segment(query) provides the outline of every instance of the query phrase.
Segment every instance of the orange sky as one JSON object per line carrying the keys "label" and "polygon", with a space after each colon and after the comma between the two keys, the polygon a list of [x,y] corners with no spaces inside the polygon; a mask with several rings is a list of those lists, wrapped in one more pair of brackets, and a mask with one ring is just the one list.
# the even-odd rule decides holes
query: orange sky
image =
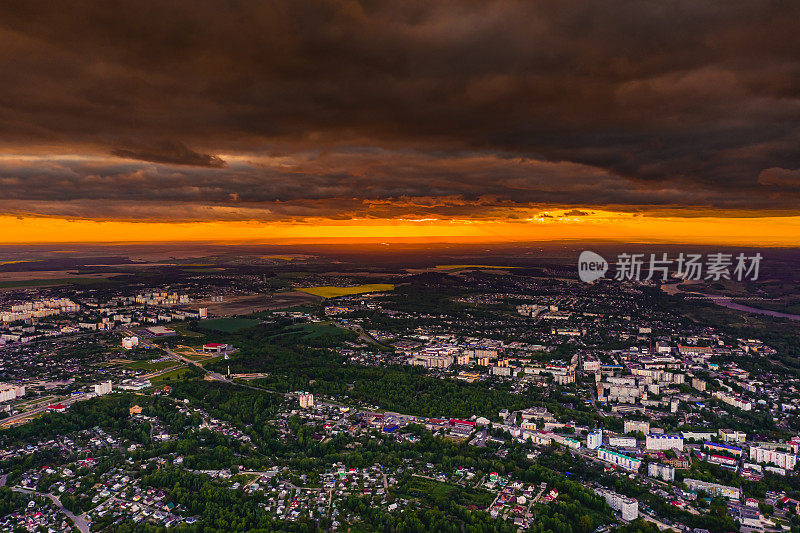
{"label": "orange sky", "polygon": [[463,242],[499,242],[574,239],[680,243],[779,246],[800,246],[800,217],[763,217],[759,218],[638,216],[623,212],[595,211],[589,216],[573,217],[555,212],[550,216],[538,216],[524,220],[424,220],[382,219],[334,221],[327,219],[312,220],[304,223],[273,223],[257,221],[193,222],[138,222],[27,216],[0,216],[3,243],[124,242],[209,241],[315,242],[346,242],[350,240],[367,240]]}

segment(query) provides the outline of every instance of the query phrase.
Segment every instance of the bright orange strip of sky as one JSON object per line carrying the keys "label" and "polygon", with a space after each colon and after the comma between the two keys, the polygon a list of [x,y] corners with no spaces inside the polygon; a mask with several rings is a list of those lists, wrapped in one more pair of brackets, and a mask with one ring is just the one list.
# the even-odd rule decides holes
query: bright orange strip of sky
{"label": "bright orange strip of sky", "polygon": [[544,219],[479,221],[463,220],[357,220],[343,221],[319,220],[302,223],[272,223],[256,221],[230,222],[141,222],[53,218],[29,216],[0,216],[0,243],[128,242],[207,241],[316,242],[342,242],[366,240],[472,242],[496,242],[577,239],[591,239],[679,243],[778,246],[800,246],[800,217],[727,218],[723,217],[635,217],[628,213],[600,212],[589,217]]}

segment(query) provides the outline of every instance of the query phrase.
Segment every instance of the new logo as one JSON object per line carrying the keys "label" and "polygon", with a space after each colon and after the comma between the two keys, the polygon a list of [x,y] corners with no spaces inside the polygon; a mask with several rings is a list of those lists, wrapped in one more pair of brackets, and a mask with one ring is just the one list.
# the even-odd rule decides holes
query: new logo
{"label": "new logo", "polygon": [[581,253],[578,260],[578,272],[580,280],[587,283],[592,282],[604,276],[608,269],[608,263],[603,257],[596,253],[588,250]]}

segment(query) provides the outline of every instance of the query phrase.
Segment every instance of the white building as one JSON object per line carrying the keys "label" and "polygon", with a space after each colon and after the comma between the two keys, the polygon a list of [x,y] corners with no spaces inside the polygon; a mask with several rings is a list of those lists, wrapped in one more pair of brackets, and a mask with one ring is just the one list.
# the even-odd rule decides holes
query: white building
{"label": "white building", "polygon": [[740,492],[739,488],[722,485],[689,478],[685,478],[684,481],[689,489],[689,490],[696,491],[703,490],[712,496],[716,496],[718,495],[730,499],[740,500]]}
{"label": "white building", "polygon": [[530,440],[532,444],[543,446],[551,445],[552,439],[552,434],[550,433],[539,431],[524,429],[522,429],[521,434],[521,440]]}
{"label": "white building", "polygon": [[658,463],[648,463],[648,475],[652,477],[659,478],[665,481],[674,481],[675,477],[675,468],[671,466]]}
{"label": "white building", "polygon": [[309,393],[301,393],[299,397],[300,407],[303,408],[312,408],[314,405],[314,399],[313,394]]}
{"label": "white building", "polygon": [[640,432],[646,435],[650,432],[650,423],[646,421],[624,420],[623,425],[623,433],[627,434],[631,432]]}
{"label": "white building", "polygon": [[626,521],[632,521],[638,518],[638,501],[636,500],[606,489],[597,488],[593,491],[604,498],[609,506],[610,507],[621,514],[621,518]]}
{"label": "white building", "polygon": [[102,382],[101,382],[94,385],[94,391],[97,396],[101,396],[112,392],[112,380],[107,380]]}
{"label": "white building", "polygon": [[650,451],[662,451],[672,449],[674,449],[682,451],[684,446],[683,437],[679,435],[661,434],[648,434],[646,437],[646,449]]}
{"label": "white building", "polygon": [[117,389],[135,391],[142,390],[153,385],[149,380],[145,379],[144,380],[136,379],[126,379],[117,385]]}
{"label": "white building", "polygon": [[638,472],[641,465],[641,460],[622,454],[609,450],[598,448],[598,459],[611,463],[629,471]]}
{"label": "white building", "polygon": [[133,349],[135,347],[139,345],[139,339],[135,335],[130,337],[123,337],[122,342],[122,347],[127,350]]}
{"label": "white building", "polygon": [[602,446],[603,439],[602,434],[602,429],[597,429],[587,434],[587,448],[594,450]]}
{"label": "white building", "polygon": [[745,411],[752,411],[752,403],[749,401],[737,395],[735,395],[722,391],[714,391],[712,396],[727,404]]}
{"label": "white building", "polygon": [[609,437],[609,445],[613,447],[622,448],[635,448],[637,444],[636,438],[632,437]]}
{"label": "white building", "polygon": [[759,463],[770,463],[787,470],[792,470],[795,466],[797,457],[795,454],[767,448],[759,447],[750,447],[750,460]]}
{"label": "white building", "polygon": [[453,356],[445,355],[441,356],[419,355],[409,359],[409,364],[422,366],[426,368],[447,368],[451,366],[455,360]]}
{"label": "white building", "polygon": [[685,441],[686,440],[704,441],[709,441],[717,434],[714,432],[709,432],[685,431],[681,433]]}
{"label": "white building", "polygon": [[588,359],[583,362],[583,370],[586,372],[598,372],[600,369],[600,361],[596,359]]}
{"label": "white building", "polygon": [[728,429],[720,429],[718,432],[719,437],[725,442],[745,442],[747,436],[746,432]]}
{"label": "white building", "polygon": [[25,395],[25,385],[0,384],[0,402],[12,401],[16,399]]}

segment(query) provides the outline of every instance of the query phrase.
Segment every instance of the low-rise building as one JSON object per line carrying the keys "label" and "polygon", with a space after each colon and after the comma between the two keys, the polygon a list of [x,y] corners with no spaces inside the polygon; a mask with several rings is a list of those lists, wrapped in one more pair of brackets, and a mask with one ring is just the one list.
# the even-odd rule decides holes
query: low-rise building
{"label": "low-rise building", "polygon": [[602,448],[598,448],[598,458],[603,461],[608,462],[627,470],[637,472],[641,466],[641,460],[616,452]]}
{"label": "low-rise building", "polygon": [[650,451],[662,451],[672,449],[679,450],[683,450],[684,445],[682,436],[678,435],[664,434],[651,434],[646,435],[646,449]]}
{"label": "low-rise building", "polygon": [[708,493],[712,496],[721,496],[730,499],[740,500],[740,489],[736,487],[732,487],[714,483],[689,478],[685,478],[684,481],[689,489],[695,491],[704,491]]}

